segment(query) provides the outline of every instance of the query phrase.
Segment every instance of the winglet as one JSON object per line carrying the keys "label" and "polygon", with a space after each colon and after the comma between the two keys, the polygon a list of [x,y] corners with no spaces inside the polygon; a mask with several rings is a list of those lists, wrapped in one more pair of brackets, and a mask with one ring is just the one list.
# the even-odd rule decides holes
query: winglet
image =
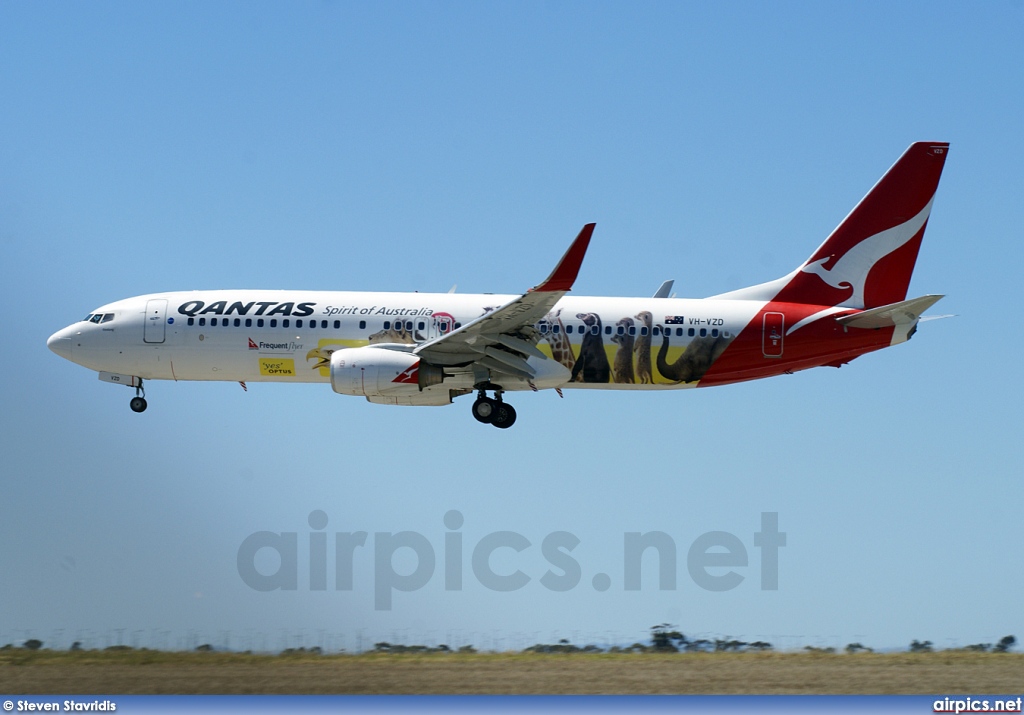
{"label": "winglet", "polygon": [[528,292],[546,292],[569,291],[576,279],[596,224],[590,223],[585,225],[548,278],[540,284],[533,288]]}
{"label": "winglet", "polygon": [[674,278],[663,282],[653,297],[656,298],[669,298],[674,282]]}

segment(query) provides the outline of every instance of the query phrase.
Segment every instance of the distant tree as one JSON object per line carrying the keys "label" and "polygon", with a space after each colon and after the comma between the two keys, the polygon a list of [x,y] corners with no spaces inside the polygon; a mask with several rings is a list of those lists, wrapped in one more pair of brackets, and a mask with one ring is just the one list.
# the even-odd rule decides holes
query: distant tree
{"label": "distant tree", "polygon": [[909,650],[913,653],[933,652],[933,643],[930,641],[919,641],[915,639],[911,642]]}
{"label": "distant tree", "polygon": [[73,642],[70,648],[71,651],[78,651],[82,650],[82,645],[80,641],[77,641]]}
{"label": "distant tree", "polygon": [[[585,650],[571,644],[569,640],[563,638],[559,640],[557,644],[536,644],[530,647],[526,648],[524,652],[545,653],[573,653]],[[588,646],[588,647],[596,648],[596,646]]]}
{"label": "distant tree", "polygon": [[811,646],[804,646],[804,650],[810,653],[821,654],[832,654],[836,652],[836,649],[833,647],[829,647],[823,648]]}
{"label": "distant tree", "polygon": [[458,652],[463,653],[476,653],[477,651],[474,646],[470,645],[466,645],[459,647]]}
{"label": "distant tree", "polygon": [[198,645],[195,649],[195,651],[202,652],[211,652],[215,649],[212,645],[207,643],[208,644],[204,644]]}
{"label": "distant tree", "polygon": [[37,650],[43,647],[43,642],[37,639],[29,639],[24,642],[22,647],[29,650]]}
{"label": "distant tree", "polygon": [[1008,652],[1016,643],[1016,639],[1014,635],[1009,635],[1002,638],[996,646],[994,647],[993,652],[1002,653]]}
{"label": "distant tree", "polygon": [[988,652],[992,648],[992,644],[988,643],[981,643],[969,645],[963,648],[963,650],[973,652]]}
{"label": "distant tree", "polygon": [[656,652],[679,652],[679,645],[684,645],[688,642],[685,636],[672,625],[667,623],[664,623],[651,627],[651,638],[652,644],[651,648]]}
{"label": "distant tree", "polygon": [[750,650],[757,651],[768,651],[773,650],[773,646],[771,643],[762,641],[756,641],[749,644],[748,647]]}
{"label": "distant tree", "polygon": [[845,648],[845,651],[850,654],[853,654],[861,652],[866,652],[870,653],[873,652],[873,649],[865,646],[858,642],[848,644]]}

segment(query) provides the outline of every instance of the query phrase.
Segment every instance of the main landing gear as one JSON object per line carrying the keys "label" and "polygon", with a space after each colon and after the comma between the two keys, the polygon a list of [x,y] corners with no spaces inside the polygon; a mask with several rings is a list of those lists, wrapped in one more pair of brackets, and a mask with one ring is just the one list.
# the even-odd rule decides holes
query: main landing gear
{"label": "main landing gear", "polygon": [[[475,419],[482,423],[490,424],[501,429],[506,429],[512,426],[516,420],[516,412],[513,407],[502,400],[503,391],[499,386],[487,384],[478,386],[478,396],[472,407],[472,413]],[[486,394],[486,389],[493,389],[495,393],[495,398],[489,398]]]}
{"label": "main landing gear", "polygon": [[145,397],[145,393],[142,380],[143,379],[139,378],[139,383],[136,387],[136,396],[130,400],[130,408],[133,412],[140,413],[144,412],[148,406]]}

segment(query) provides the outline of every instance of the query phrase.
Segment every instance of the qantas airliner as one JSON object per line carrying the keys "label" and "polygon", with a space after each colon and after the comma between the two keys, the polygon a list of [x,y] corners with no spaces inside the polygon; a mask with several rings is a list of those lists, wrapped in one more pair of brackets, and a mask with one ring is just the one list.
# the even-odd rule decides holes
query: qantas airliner
{"label": "qantas airliner", "polygon": [[276,381],[328,383],[335,392],[389,405],[449,405],[456,397],[476,393],[471,413],[480,422],[508,429],[516,420],[516,410],[502,398],[505,392],[571,388],[659,390],[723,385],[823,366],[838,367],[863,354],[909,340],[924,312],[943,296],[929,295],[907,300],[907,292],[949,145],[925,142],[912,145],[803,265],[777,280],[702,299],[674,299],[668,282],[651,298],[569,296],[595,227],[586,224],[548,278],[521,295],[232,290],[153,293],[104,305],[50,337],[46,345],[57,355],[100,373],[98,379],[135,388],[131,410],[145,411],[144,381],[158,380]]}

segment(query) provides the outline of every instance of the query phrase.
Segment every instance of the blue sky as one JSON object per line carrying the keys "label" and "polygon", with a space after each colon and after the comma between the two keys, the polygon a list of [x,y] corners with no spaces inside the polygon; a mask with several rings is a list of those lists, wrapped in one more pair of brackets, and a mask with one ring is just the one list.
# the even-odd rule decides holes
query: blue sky
{"label": "blue sky", "polygon": [[[669,621],[688,634],[770,640],[784,647],[849,643],[901,648],[916,637],[948,647],[1024,634],[1021,610],[1020,334],[1012,325],[1021,264],[1024,184],[1017,145],[1024,118],[1024,2],[956,3],[640,3],[302,3],[0,3],[0,294],[6,307],[0,516],[0,642],[36,637],[62,647],[76,638],[180,647],[197,641],[270,648],[297,644],[352,648],[381,640],[515,647],[563,637],[579,642],[643,639],[650,625]],[[960,317],[925,324],[912,342],[845,366],[726,388],[665,394],[550,392],[518,396],[519,423],[506,433],[480,427],[461,401],[448,408],[388,408],[337,395],[324,386],[150,383],[145,415],[128,411],[129,393],[46,351],[46,336],[104,303],[141,293],[199,288],[259,288],[519,292],[543,278],[584,222],[598,222],[575,292],[582,295],[649,295],[669,277],[681,296],[700,297],[775,278],[802,262],[913,140],[950,141],[951,149],[910,292],[948,294],[932,311]],[[422,533],[438,557],[434,576],[420,590],[396,594],[390,611],[374,609],[374,533]],[[235,565],[240,544],[255,531],[298,533],[299,589],[262,593],[245,586]],[[327,514],[326,533],[367,531],[350,592],[308,589],[309,513]],[[689,545],[711,530],[735,534],[750,556],[741,585],[728,592],[703,591],[687,574]],[[663,530],[677,544],[677,588],[659,591],[654,559],[645,560],[642,589],[623,589],[623,534]],[[495,554],[495,569],[532,577],[522,590],[497,594],[471,577],[470,550],[494,531],[518,531],[532,546]],[[541,541],[559,530],[575,534],[582,581],[566,593],[546,590]],[[788,542],[780,552],[778,591],[761,591],[757,532],[764,512],[777,512]],[[464,588],[444,590],[444,514],[463,514]],[[612,579],[607,592],[591,587],[598,572]]]}

